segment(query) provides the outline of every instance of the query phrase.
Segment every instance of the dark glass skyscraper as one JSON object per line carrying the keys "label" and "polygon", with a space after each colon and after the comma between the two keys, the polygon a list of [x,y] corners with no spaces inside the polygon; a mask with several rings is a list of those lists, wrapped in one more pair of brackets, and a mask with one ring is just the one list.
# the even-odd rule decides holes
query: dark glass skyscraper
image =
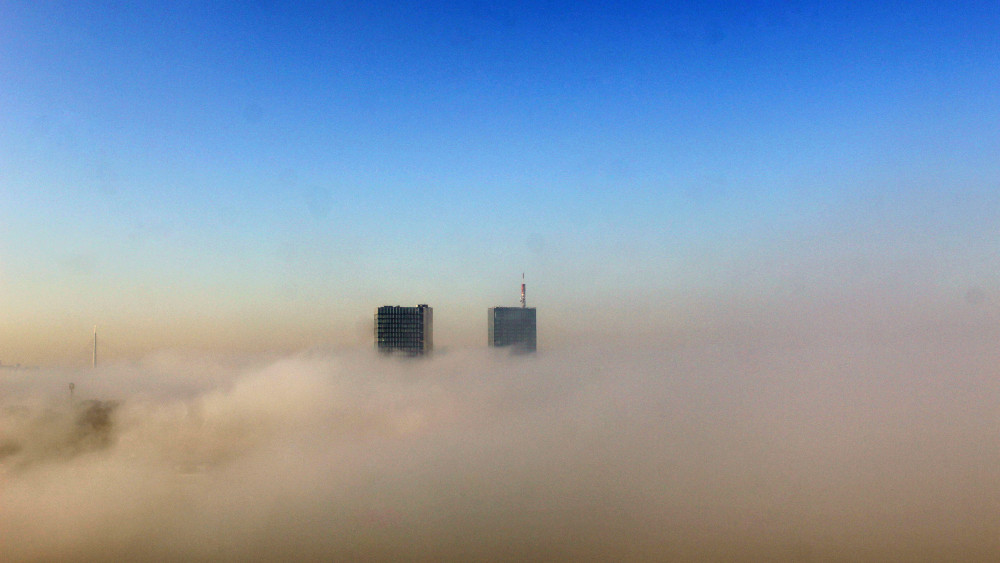
{"label": "dark glass skyscraper", "polygon": [[500,347],[511,346],[514,352],[536,352],[536,309],[524,307],[493,307],[488,309],[488,342],[490,347]]}
{"label": "dark glass skyscraper", "polygon": [[433,317],[432,308],[424,303],[415,307],[389,306],[379,307],[375,315],[375,344],[378,351],[384,353],[400,353],[408,355],[421,355],[431,352],[433,348]]}

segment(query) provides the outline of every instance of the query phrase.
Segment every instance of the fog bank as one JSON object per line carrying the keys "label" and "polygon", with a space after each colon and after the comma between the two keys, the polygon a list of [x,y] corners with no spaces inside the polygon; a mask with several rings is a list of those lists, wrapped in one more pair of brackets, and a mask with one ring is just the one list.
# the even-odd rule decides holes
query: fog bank
{"label": "fog bank", "polygon": [[[426,361],[383,360],[366,351],[236,362],[158,355],[134,364],[91,369],[0,372],[0,558],[6,560],[464,560],[669,559],[692,560],[987,560],[1000,551],[996,515],[1000,513],[1000,382],[995,334],[913,335],[877,344],[863,341],[793,345],[725,342],[669,348],[648,345],[622,350],[611,346],[544,351],[536,357],[513,357],[484,350],[447,350]],[[87,400],[115,401],[108,440],[81,439],[80,405]],[[77,408],[69,405],[68,382],[75,382]]]}

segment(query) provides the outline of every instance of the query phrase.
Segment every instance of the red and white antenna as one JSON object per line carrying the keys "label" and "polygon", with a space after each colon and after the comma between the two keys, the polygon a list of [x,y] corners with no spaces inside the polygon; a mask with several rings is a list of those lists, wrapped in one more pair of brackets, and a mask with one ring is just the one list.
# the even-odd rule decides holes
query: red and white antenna
{"label": "red and white antenna", "polygon": [[526,308],[526,298],[524,278],[524,273],[522,273],[522,279],[521,290],[520,301],[522,308]]}

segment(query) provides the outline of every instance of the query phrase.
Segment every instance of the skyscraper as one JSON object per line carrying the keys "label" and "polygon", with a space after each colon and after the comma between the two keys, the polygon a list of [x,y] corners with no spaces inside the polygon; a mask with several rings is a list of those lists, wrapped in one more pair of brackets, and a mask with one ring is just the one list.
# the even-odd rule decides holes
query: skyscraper
{"label": "skyscraper", "polygon": [[488,309],[488,344],[492,347],[502,347],[511,346],[514,352],[536,352],[536,309],[526,307],[525,288],[522,275],[521,294],[521,307],[493,307]]}
{"label": "skyscraper", "polygon": [[433,317],[432,308],[424,303],[414,307],[392,306],[383,306],[378,308],[375,317],[374,333],[376,349],[382,353],[400,353],[413,356],[426,354],[433,350]]}

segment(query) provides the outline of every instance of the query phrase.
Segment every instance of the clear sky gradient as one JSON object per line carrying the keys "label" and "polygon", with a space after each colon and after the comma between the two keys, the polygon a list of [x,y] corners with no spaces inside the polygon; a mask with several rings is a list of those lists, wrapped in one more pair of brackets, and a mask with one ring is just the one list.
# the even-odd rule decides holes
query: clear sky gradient
{"label": "clear sky gradient", "polygon": [[888,327],[897,315],[919,311],[927,322],[989,323],[1000,319],[1000,159],[1000,4],[993,2],[806,3],[791,9],[784,2],[648,3],[361,3],[351,6],[179,2],[173,4],[0,2],[0,361],[38,364],[83,362],[92,325],[100,325],[112,356],[135,356],[163,346],[258,352],[367,345],[372,313],[377,305],[430,303],[435,309],[437,346],[483,346],[487,307],[516,304],[521,272],[527,273],[529,304],[539,307],[541,349],[592,330],[670,340],[745,318],[773,320],[767,310],[801,320],[868,312]]}

